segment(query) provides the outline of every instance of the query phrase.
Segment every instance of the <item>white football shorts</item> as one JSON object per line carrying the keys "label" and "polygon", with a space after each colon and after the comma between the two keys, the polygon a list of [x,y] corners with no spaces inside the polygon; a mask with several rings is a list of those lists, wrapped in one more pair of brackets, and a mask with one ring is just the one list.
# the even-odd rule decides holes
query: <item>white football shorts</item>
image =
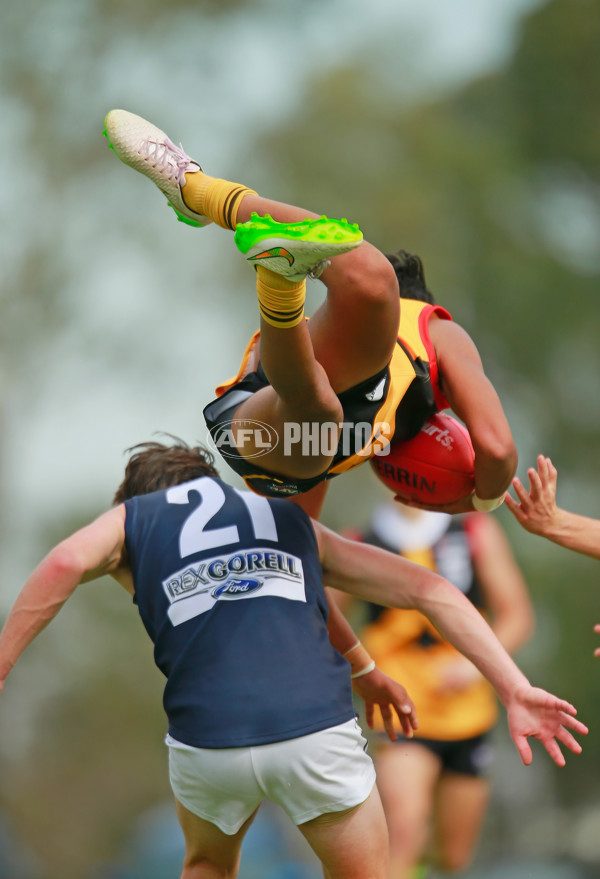
{"label": "white football shorts", "polygon": [[169,747],[169,771],[171,787],[177,800],[191,812],[214,824],[227,835],[235,834],[265,797],[282,806],[295,824],[302,824],[325,813],[337,812],[359,805],[367,799],[375,783],[374,763],[366,752],[366,741],[356,720],[352,719],[342,724],[304,736],[270,744],[236,748],[216,749],[197,748],[181,743],[167,735],[166,742]]}

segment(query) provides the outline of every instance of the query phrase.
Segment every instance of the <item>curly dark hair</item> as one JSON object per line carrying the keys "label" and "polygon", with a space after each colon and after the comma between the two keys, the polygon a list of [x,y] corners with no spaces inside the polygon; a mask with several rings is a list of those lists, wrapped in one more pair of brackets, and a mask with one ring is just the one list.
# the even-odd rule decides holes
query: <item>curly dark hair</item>
{"label": "curly dark hair", "polygon": [[218,477],[219,473],[214,466],[214,455],[202,445],[191,447],[181,440],[168,434],[175,442],[169,445],[154,441],[140,443],[126,450],[132,454],[126,466],[124,478],[113,498],[113,504],[118,504],[137,495],[141,495],[180,484],[187,481],[204,476]]}
{"label": "curly dark hair", "polygon": [[435,305],[434,295],[428,290],[425,279],[423,263],[419,256],[412,254],[401,249],[391,254],[385,255],[394,268],[399,285],[401,298],[423,301]]}

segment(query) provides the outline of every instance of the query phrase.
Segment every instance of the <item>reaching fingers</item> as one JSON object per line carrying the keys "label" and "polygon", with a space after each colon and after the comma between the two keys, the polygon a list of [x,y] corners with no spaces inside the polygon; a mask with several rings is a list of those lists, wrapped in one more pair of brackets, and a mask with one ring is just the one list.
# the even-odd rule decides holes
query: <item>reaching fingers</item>
{"label": "reaching fingers", "polygon": [[527,506],[530,499],[529,494],[518,477],[515,477],[512,482],[513,488],[516,494],[519,501],[523,507]]}
{"label": "reaching fingers", "polygon": [[531,497],[534,501],[540,498],[543,488],[542,481],[537,471],[532,468],[527,469],[530,482],[530,493]]}
{"label": "reaching fingers", "polygon": [[521,699],[526,711],[525,717],[521,715],[521,709],[517,707],[516,712],[509,719],[509,725],[513,739],[524,764],[528,765],[533,757],[526,737],[534,737],[539,739],[556,765],[560,767],[564,766],[566,761],[560,747],[560,743],[576,754],[581,753],[582,747],[572,734],[587,735],[588,727],[575,717],[576,709],[572,704],[539,688],[533,689],[517,694],[517,700]]}
{"label": "reaching fingers", "polygon": [[561,726],[554,736],[573,753],[578,754],[582,752],[582,746],[566,728]]}
{"label": "reaching fingers", "polygon": [[373,730],[374,720],[374,703],[370,701],[365,701],[365,717],[368,727]]}
{"label": "reaching fingers", "polygon": [[[380,705],[380,709],[385,731],[389,739],[394,742],[396,741],[397,737],[394,725],[393,715],[389,705],[385,706]],[[404,729],[403,715],[399,715],[402,728]]]}
{"label": "reaching fingers", "polygon": [[514,742],[523,763],[526,766],[530,765],[532,761],[532,752],[527,739],[526,736],[519,736],[521,735],[515,737]]}
{"label": "reaching fingers", "polygon": [[561,751],[559,746],[554,737],[549,737],[551,738],[541,740],[548,753],[557,766],[562,767],[565,765],[566,761]]}
{"label": "reaching fingers", "polygon": [[402,706],[401,712],[399,716],[404,735],[408,738],[412,738],[414,734],[414,730],[418,729],[418,721],[414,705],[408,703]]}
{"label": "reaching fingers", "polygon": [[575,717],[577,710],[570,702],[543,691],[538,691],[538,704],[548,711],[556,715],[550,719],[552,723],[557,723],[570,728],[579,734],[586,735],[588,732],[588,727]]}
{"label": "reaching fingers", "polygon": [[576,718],[570,713],[564,713],[561,718],[561,722],[564,727],[568,727],[578,734],[587,735],[589,731],[588,727]]}
{"label": "reaching fingers", "polygon": [[414,734],[412,724],[411,726],[410,719],[405,715],[401,715],[400,720],[401,725],[403,734],[407,738],[412,738]]}
{"label": "reaching fingers", "polygon": [[545,707],[558,711],[563,712],[567,715],[571,715],[573,716],[577,714],[577,710],[574,705],[573,705],[567,701],[546,692],[546,702]]}
{"label": "reaching fingers", "polygon": [[545,460],[548,475],[547,479],[548,483],[555,493],[556,488],[557,478],[557,469],[553,464],[550,458],[546,457]]}
{"label": "reaching fingers", "polygon": [[[414,734],[414,730],[418,728],[418,723],[414,706],[410,701],[399,707],[395,705],[396,712],[401,726],[402,732],[406,738],[412,738]],[[393,741],[397,739],[394,726],[393,717],[390,712],[390,718],[389,729],[386,724],[386,730],[389,738]]]}

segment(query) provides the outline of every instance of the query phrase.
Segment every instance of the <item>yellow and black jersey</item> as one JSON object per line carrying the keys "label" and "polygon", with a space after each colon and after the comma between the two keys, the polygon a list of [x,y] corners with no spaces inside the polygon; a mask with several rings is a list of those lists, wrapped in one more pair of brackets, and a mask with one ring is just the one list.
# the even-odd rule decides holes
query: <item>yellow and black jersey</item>
{"label": "yellow and black jersey", "polygon": [[[288,496],[303,493],[322,481],[347,471],[364,462],[393,441],[403,441],[416,435],[428,416],[448,406],[440,387],[436,356],[429,334],[429,322],[434,315],[439,319],[452,320],[450,314],[442,307],[414,300],[403,299],[397,341],[390,363],[377,374],[338,395],[344,414],[343,431],[346,442],[340,443],[332,462],[325,472],[309,479],[295,479],[273,475],[229,448],[226,461],[245,481],[249,488],[267,496]],[[205,419],[212,437],[231,422],[239,405],[255,392],[269,384],[260,363],[255,371],[248,370],[261,335],[257,331],[250,340],[237,375],[216,388],[217,399],[204,408]],[[354,429],[356,425],[368,425],[368,431]]]}
{"label": "yellow and black jersey", "polygon": [[[445,669],[462,656],[453,646],[443,639],[427,618],[418,611],[391,609],[365,603],[366,624],[361,633],[361,641],[382,671],[402,683],[415,703],[419,724],[416,737],[446,741],[467,739],[480,735],[495,725],[499,713],[493,688],[483,677],[461,690],[446,690],[441,685]],[[380,546],[439,573],[458,587],[480,611],[485,614],[484,598],[476,575],[473,561],[476,557],[478,527],[484,514],[475,513],[460,517],[424,512],[413,522],[389,504],[375,512],[370,529],[360,536],[363,541]]]}

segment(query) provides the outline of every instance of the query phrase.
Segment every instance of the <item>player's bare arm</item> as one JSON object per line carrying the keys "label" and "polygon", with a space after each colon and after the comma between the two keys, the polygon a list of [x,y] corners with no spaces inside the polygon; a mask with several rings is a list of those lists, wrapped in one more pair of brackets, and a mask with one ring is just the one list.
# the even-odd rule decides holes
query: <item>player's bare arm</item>
{"label": "player's bare arm", "polygon": [[549,458],[539,454],[537,461],[538,469],[528,468],[529,486],[529,493],[517,477],[513,481],[513,487],[517,497],[516,501],[507,494],[507,505],[519,523],[529,532],[546,538],[564,547],[600,560],[600,520],[594,519],[569,512],[556,505],[557,471]]}
{"label": "player's bare arm", "polygon": [[581,747],[568,728],[582,734],[587,734],[587,727],[575,718],[576,710],[570,703],[530,684],[473,605],[451,584],[434,573],[383,550],[349,541],[314,522],[320,552],[324,584],[386,606],[419,610],[426,615],[442,636],[472,661],[494,687],[506,709],[510,733],[524,764],[528,765],[533,757],[527,739],[530,735],[540,740],[556,764],[562,766],[565,762],[558,741],[575,753],[580,753]]}
{"label": "player's bare arm", "polygon": [[[473,539],[473,567],[485,600],[486,616],[492,630],[504,648],[512,657],[532,636],[535,622],[534,613],[526,582],[503,530],[493,515],[481,514],[471,518],[470,533]],[[457,689],[468,685],[481,674],[464,657],[458,657],[452,664],[448,664],[443,676],[443,685],[446,690]]]}
{"label": "player's bare arm", "polygon": [[432,320],[430,326],[430,336],[435,348],[440,372],[442,389],[452,409],[465,424],[471,437],[475,453],[475,489],[478,497],[484,499],[498,498],[505,493],[516,470],[518,457],[512,434],[497,393],[485,374],[479,352],[467,332],[455,322]]}
{"label": "player's bare arm", "polygon": [[25,583],[11,611],[0,636],[0,688],[14,665],[27,646],[52,620],[80,583],[86,582],[106,574],[111,574],[129,591],[127,571],[123,561],[125,507],[121,505],[110,510],[57,545],[39,564]]}
{"label": "player's bare arm", "polygon": [[[557,471],[550,458],[539,454],[537,459],[538,469],[528,468],[529,486],[529,493],[517,476],[513,480],[513,487],[517,496],[517,500],[506,494],[506,504],[522,527],[531,533],[544,537],[566,548],[591,557],[600,560],[600,520],[594,519],[569,512],[556,505]],[[596,648],[593,655],[600,658],[600,648]],[[594,631],[600,635],[600,625],[595,625]]]}

